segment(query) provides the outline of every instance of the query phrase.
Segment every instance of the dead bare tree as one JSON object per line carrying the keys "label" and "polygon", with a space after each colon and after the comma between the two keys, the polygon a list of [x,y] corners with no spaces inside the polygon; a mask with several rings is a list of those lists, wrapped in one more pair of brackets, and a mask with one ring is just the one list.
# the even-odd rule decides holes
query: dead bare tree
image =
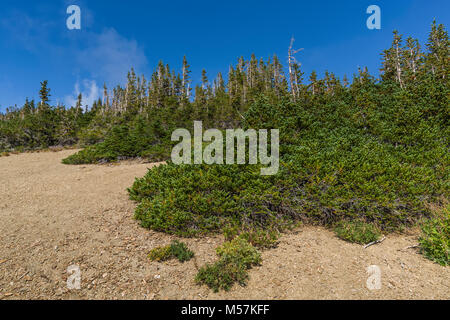
{"label": "dead bare tree", "polygon": [[289,73],[291,89],[291,93],[293,97],[294,101],[299,97],[300,89],[298,86],[299,82],[298,75],[296,71],[295,65],[299,66],[302,65],[296,61],[295,54],[305,49],[300,49],[294,50],[293,47],[295,41],[294,37],[292,37],[288,51],[288,57]]}

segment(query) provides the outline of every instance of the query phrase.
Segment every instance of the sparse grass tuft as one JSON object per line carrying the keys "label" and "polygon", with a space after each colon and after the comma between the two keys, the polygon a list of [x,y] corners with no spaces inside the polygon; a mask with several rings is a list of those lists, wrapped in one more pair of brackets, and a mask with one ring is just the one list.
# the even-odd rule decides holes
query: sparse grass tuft
{"label": "sparse grass tuft", "polygon": [[224,228],[223,231],[226,240],[230,241],[238,236],[246,240],[256,248],[266,249],[276,247],[280,235],[277,230],[271,229],[266,230],[261,228],[255,228],[244,231],[242,231],[237,227],[233,227],[229,226]]}
{"label": "sparse grass tuft", "polygon": [[450,214],[450,206],[449,205],[435,212],[435,216],[431,219],[425,222],[425,223],[422,227],[422,234],[419,240],[421,251],[427,258],[443,266],[447,266],[450,265]]}
{"label": "sparse grass tuft", "polygon": [[371,242],[375,241],[379,239],[381,235],[380,231],[374,225],[360,221],[339,221],[335,226],[334,230],[337,236],[342,239],[354,243],[363,244],[367,244]]}
{"label": "sparse grass tuft", "polygon": [[245,286],[247,282],[248,276],[247,270],[253,266],[262,263],[261,255],[256,248],[251,245],[244,237],[237,237],[231,241],[226,242],[220,247],[216,249],[219,260],[213,264],[208,264],[200,269],[196,277],[196,282],[199,284],[205,284],[216,292],[222,289],[226,291],[230,290],[234,283],[238,282],[241,286]]}
{"label": "sparse grass tuft", "polygon": [[170,245],[162,247],[158,247],[152,250],[151,251],[148,256],[152,261],[165,261],[176,258],[181,262],[184,262],[189,260],[194,256],[194,252],[189,249],[186,244],[178,241],[173,241]]}

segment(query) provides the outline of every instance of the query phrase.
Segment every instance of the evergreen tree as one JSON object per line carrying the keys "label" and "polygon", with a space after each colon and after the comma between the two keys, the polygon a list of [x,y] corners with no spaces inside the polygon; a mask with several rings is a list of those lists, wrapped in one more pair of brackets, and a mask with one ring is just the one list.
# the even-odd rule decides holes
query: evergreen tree
{"label": "evergreen tree", "polygon": [[317,75],[316,71],[313,70],[309,78],[310,83],[309,87],[311,88],[311,92],[313,96],[316,94],[317,90]]}
{"label": "evergreen tree", "polygon": [[389,80],[397,82],[401,88],[404,88],[404,78],[403,80],[404,64],[402,42],[402,35],[399,34],[397,30],[393,30],[393,41],[391,46],[388,50],[384,50],[382,55],[383,57],[381,72],[382,72],[382,77],[385,81]]}
{"label": "evergreen tree", "polygon": [[440,79],[448,79],[450,66],[450,57],[449,46],[450,44],[448,34],[445,28],[442,24],[437,25],[435,19],[432,24],[431,32],[430,32],[427,44],[428,51],[429,51],[426,57],[426,65],[433,75]]}
{"label": "evergreen tree", "polygon": [[405,69],[404,74],[405,72],[405,82],[412,82],[416,80],[419,72],[420,72],[421,62],[423,55],[421,52],[420,45],[417,39],[413,39],[412,37],[407,37],[406,44],[403,53],[403,57]]}
{"label": "evergreen tree", "polygon": [[190,66],[187,61],[186,56],[183,57],[182,76],[182,90],[183,98],[187,99],[187,101],[190,97],[191,88],[190,87],[190,75],[191,71],[190,70]]}
{"label": "evergreen tree", "polygon": [[50,94],[50,90],[48,87],[48,82],[47,80],[43,80],[45,81],[41,82],[41,88],[39,92],[40,100],[40,106],[48,105],[49,101]]}

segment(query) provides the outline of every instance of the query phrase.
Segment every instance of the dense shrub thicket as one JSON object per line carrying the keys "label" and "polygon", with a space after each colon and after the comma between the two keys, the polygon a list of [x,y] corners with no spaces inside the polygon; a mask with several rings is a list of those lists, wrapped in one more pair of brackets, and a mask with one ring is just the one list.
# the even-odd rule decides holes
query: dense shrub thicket
{"label": "dense shrub thicket", "polygon": [[107,162],[129,158],[133,158],[142,157],[155,162],[167,159],[170,154],[170,135],[168,138],[166,133],[161,133],[153,126],[142,118],[138,118],[129,125],[120,125],[114,126],[106,136],[104,141],[93,146],[89,146],[81,151],[63,160],[63,164],[87,164],[103,162]]}
{"label": "dense shrub thicket", "polygon": [[[278,175],[266,177],[259,175],[259,166],[245,165],[192,165],[177,166],[170,163],[152,170],[143,179],[138,179],[130,190],[131,198],[140,202],[135,215],[141,220],[144,226],[163,231],[186,235],[218,230],[230,223],[245,226],[250,225],[265,228],[298,219],[305,219],[327,224],[331,224],[342,219],[360,219],[374,223],[383,229],[391,230],[413,223],[429,213],[423,203],[448,195],[448,127],[441,113],[426,119],[426,110],[416,114],[416,118],[411,120],[410,131],[405,131],[400,135],[391,135],[398,129],[401,113],[395,113],[382,124],[380,119],[375,125],[368,125],[366,118],[381,117],[378,113],[392,105],[398,105],[398,99],[403,99],[403,90],[387,99],[382,85],[371,83],[367,85],[372,92],[372,102],[379,107],[365,110],[365,115],[355,116],[361,107],[351,101],[360,98],[345,94],[340,98],[349,102],[345,104],[336,95],[328,101],[321,101],[321,108],[316,107],[314,102],[299,104],[283,101],[277,104],[270,104],[263,98],[254,104],[245,115],[247,126],[254,128],[280,128],[281,167]],[[411,108],[416,108],[422,99],[429,100],[428,95],[411,98]],[[446,103],[448,91],[443,90],[435,103]],[[418,129],[425,133],[417,138]],[[268,120],[263,123],[265,114]]]}

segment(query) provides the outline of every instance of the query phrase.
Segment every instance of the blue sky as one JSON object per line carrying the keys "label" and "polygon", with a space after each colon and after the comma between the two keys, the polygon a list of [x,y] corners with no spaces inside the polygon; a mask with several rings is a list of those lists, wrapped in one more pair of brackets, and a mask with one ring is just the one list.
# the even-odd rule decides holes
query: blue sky
{"label": "blue sky", "polygon": [[[83,0],[2,0],[0,15],[0,111],[11,105],[23,105],[25,98],[37,99],[40,81],[48,79],[53,103],[60,102],[70,106],[78,92],[83,92],[85,105],[99,96],[104,82],[110,87],[123,82],[129,69],[133,66],[137,72],[150,76],[157,62],[161,59],[177,70],[181,67],[182,56],[186,55],[193,71],[192,76],[194,82],[200,81],[202,68],[206,69],[211,80],[220,71],[226,74],[230,64],[234,64],[239,56],[249,58],[252,53],[265,59],[276,53],[285,64],[287,57],[287,50],[291,36],[295,36],[297,48],[305,48],[297,57],[306,73],[316,70],[320,75],[326,70],[332,71],[340,76],[353,74],[359,66],[367,66],[372,74],[378,75],[381,51],[389,47],[392,40],[392,29],[398,29],[405,37],[411,35],[419,39],[424,46],[433,17],[448,27],[450,20],[450,4],[449,0],[341,1],[287,1],[283,0],[235,1],[203,1]],[[382,30],[369,30],[366,26],[366,8],[374,3],[381,8]],[[81,8],[82,30],[68,30],[66,26],[67,6],[75,4]]]}

